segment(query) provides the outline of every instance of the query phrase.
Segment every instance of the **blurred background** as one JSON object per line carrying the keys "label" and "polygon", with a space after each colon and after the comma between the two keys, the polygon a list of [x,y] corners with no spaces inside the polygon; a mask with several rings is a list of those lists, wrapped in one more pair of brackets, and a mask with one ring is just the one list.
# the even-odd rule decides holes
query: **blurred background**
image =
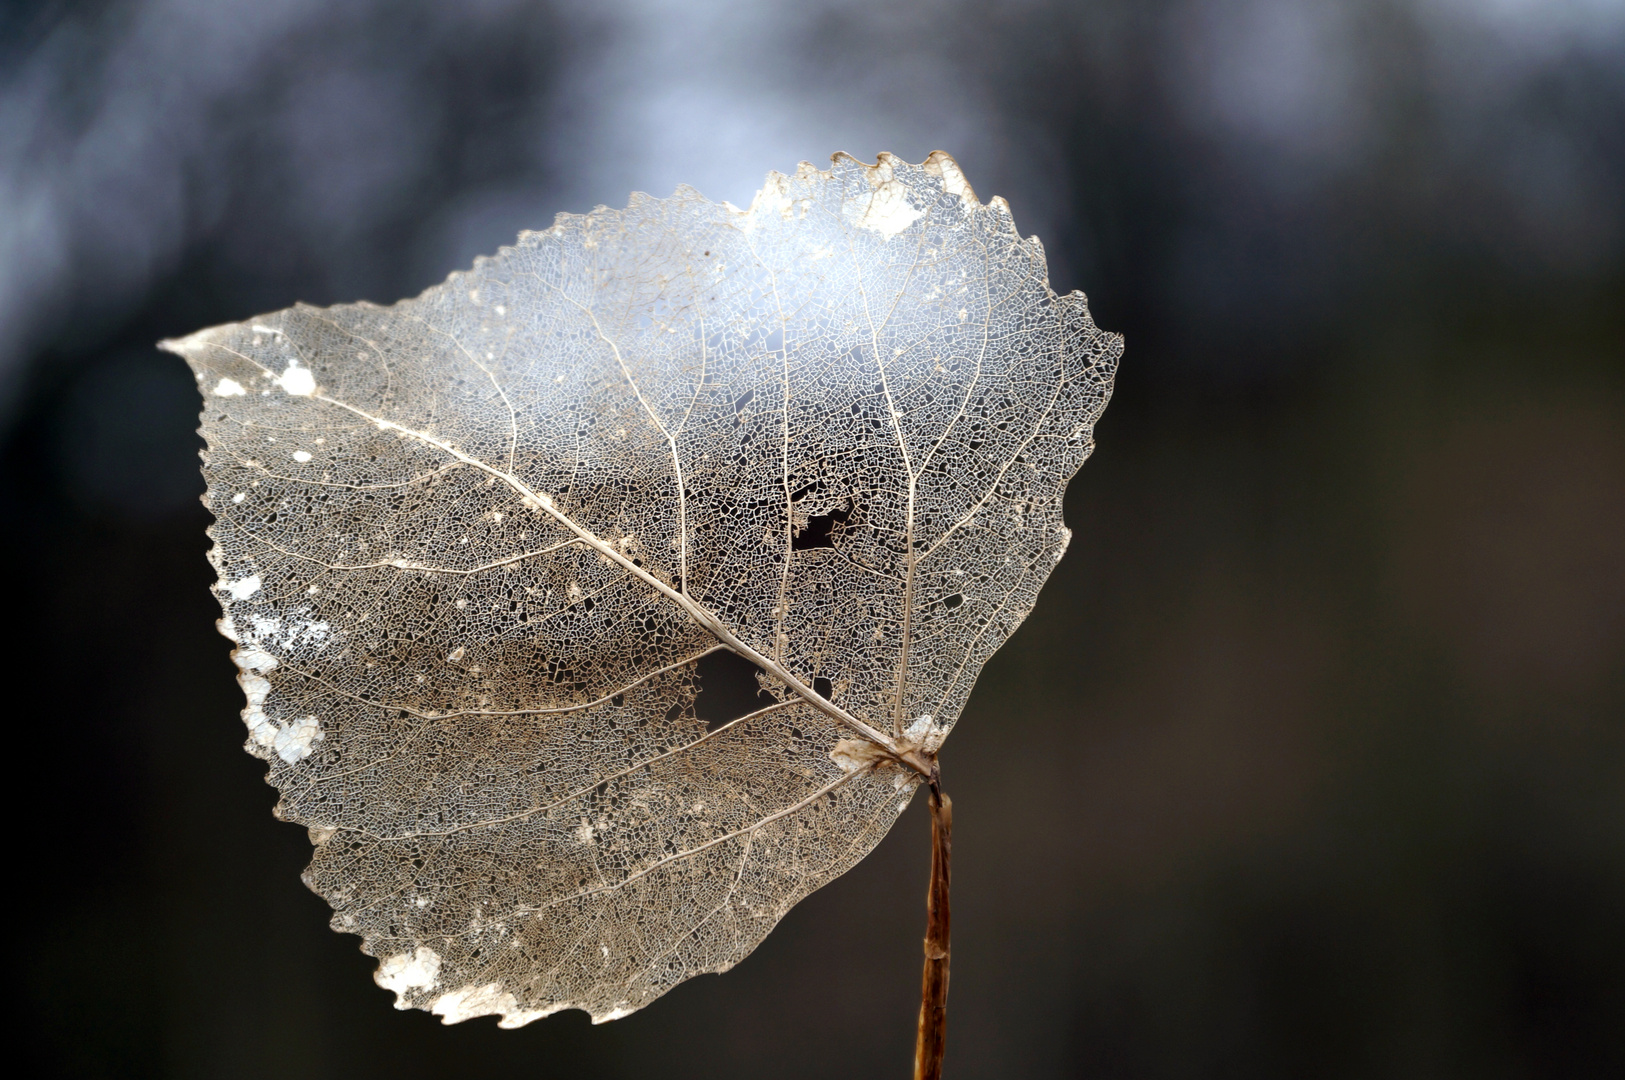
{"label": "blurred background", "polygon": [[695,979],[639,1014],[596,1029],[572,1012],[511,1032],[394,1011],[353,938],[328,931],[326,906],[298,882],[309,848],[302,829],[273,821],[261,764],[242,753],[241,700],[209,590],[192,378],[153,341],[292,304],[400,299],[563,212],[690,185],[744,205],[767,171],[852,154],[954,152],[980,196],[1005,195],[1021,230],[1043,238],[1055,288],[1087,291],[1098,323],[1128,338],[1117,391],[1067,503],[1075,541],[1025,626],[988,667],[943,760],[957,808],[951,1078],[1625,1077],[1625,4],[1612,0],[918,0],[459,0],[13,0],[0,9],[0,536],[13,644],[5,652],[12,819],[14,1055],[33,1077],[904,1077],[911,1063],[929,839],[920,801],[862,866],[806,901],[732,974]]}

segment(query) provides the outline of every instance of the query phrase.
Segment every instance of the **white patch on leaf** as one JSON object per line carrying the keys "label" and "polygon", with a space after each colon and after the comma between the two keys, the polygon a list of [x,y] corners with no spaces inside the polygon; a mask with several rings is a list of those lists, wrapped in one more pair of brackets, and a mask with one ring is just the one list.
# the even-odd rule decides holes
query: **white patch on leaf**
{"label": "white patch on leaf", "polygon": [[279,662],[276,658],[255,644],[248,644],[234,651],[233,656],[234,661],[241,670],[254,672],[263,674],[277,667]]}
{"label": "white patch on leaf", "polygon": [[263,706],[271,690],[269,681],[261,676],[244,673],[237,678],[245,693],[247,704],[241,715],[252,741],[260,747],[270,747],[274,743],[278,728],[264,713]]}
{"label": "white patch on leaf", "polygon": [[474,1017],[495,1014],[506,1014],[519,1012],[518,1002],[511,993],[504,991],[499,983],[489,983],[482,985],[468,985],[442,995],[435,999],[430,1008],[433,1014],[440,1016],[444,1024],[455,1024]]}
{"label": "white patch on leaf", "polygon": [[875,191],[863,216],[859,222],[860,226],[879,232],[889,238],[905,230],[923,214],[908,201],[906,187],[895,181],[889,181]]}
{"label": "white patch on leaf", "polygon": [[272,744],[278,755],[287,763],[294,764],[307,758],[313,751],[313,743],[323,738],[318,721],[313,715],[289,723],[278,728]]}
{"label": "white patch on leaf", "polygon": [[396,1008],[404,1010],[411,1007],[404,996],[411,991],[432,989],[437,984],[441,966],[441,956],[428,946],[417,946],[413,950],[393,955],[382,960],[374,977],[379,986],[397,994]]}
{"label": "white patch on leaf", "polygon": [[868,172],[868,178],[874,189],[857,222],[860,227],[879,232],[889,239],[905,230],[923,215],[908,199],[908,187],[894,177],[890,155],[882,155],[877,165]]}
{"label": "white patch on leaf", "polygon": [[977,205],[978,201],[974,191],[955,161],[949,155],[939,152],[933,152],[922,166],[926,172],[936,176],[942,181],[944,190],[968,203]]}
{"label": "white patch on leaf", "polygon": [[923,749],[929,753],[935,753],[940,747],[946,736],[946,729],[934,720],[931,714],[924,714],[913,721],[905,728],[904,735],[908,742]]}
{"label": "white patch on leaf", "polygon": [[240,601],[246,600],[258,593],[262,586],[262,580],[258,573],[234,582],[222,583],[221,588],[235,600]]}
{"label": "white patch on leaf", "polygon": [[283,374],[274,381],[288,394],[294,396],[311,396],[315,391],[316,385],[313,373],[308,369],[299,366],[297,360],[291,360]]}

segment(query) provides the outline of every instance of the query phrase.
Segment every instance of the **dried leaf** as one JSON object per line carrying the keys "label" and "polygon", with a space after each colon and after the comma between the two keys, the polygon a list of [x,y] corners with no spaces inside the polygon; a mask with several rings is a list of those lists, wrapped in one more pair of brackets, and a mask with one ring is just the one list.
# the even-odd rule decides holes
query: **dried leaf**
{"label": "dried leaf", "polygon": [[[980,205],[951,158],[939,153],[916,167],[885,154],[874,167],[837,155],[831,170],[773,174],[748,211],[708,202],[691,190],[559,220],[408,302],[286,310],[165,344],[191,363],[204,393],[205,467],[224,633],[235,642],[251,752],[268,762],[282,818],[308,825],[316,852],[304,880],[334,906],[334,928],[360,935],[399,1007],[429,1008],[449,1022],[494,1012],[509,1027],[570,1007],[606,1020],[633,1012],[690,975],[726,970],[750,952],[795,902],[858,862],[889,830],[961,710],[981,666],[1023,619],[1068,541],[1060,503],[1108,397],[1121,339],[1094,328],[1083,295],[1050,293],[1040,243],[1019,238],[1003,200]],[[757,711],[712,729],[695,714],[700,658],[725,648],[757,665],[766,695]]]}

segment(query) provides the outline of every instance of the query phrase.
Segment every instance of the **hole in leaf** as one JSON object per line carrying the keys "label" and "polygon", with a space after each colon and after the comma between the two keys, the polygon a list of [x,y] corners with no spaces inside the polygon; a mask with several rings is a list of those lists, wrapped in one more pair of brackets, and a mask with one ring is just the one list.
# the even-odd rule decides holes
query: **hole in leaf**
{"label": "hole in leaf", "polygon": [[727,648],[709,653],[695,665],[701,689],[695,701],[695,715],[712,731],[746,714],[766,706],[771,700],[757,681],[757,666]]}
{"label": "hole in leaf", "polygon": [[954,609],[961,605],[963,601],[963,594],[956,593],[945,598],[943,602],[948,609]]}
{"label": "hole in leaf", "polygon": [[791,548],[797,551],[818,548],[833,548],[837,526],[844,526],[850,518],[852,511],[852,505],[849,501],[845,507],[827,514],[810,517],[804,527],[793,534]]}
{"label": "hole in leaf", "polygon": [[821,677],[815,677],[813,681],[813,688],[816,693],[826,699],[830,699],[832,692],[832,683],[830,679]]}

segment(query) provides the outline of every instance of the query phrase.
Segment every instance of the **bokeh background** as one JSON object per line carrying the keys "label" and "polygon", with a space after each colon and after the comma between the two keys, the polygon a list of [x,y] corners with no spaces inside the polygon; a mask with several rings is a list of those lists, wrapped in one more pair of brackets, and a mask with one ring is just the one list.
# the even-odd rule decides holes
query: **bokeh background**
{"label": "bokeh background", "polygon": [[13,1058],[33,1077],[900,1077],[910,1068],[929,828],[918,803],[866,863],[805,902],[732,974],[695,979],[638,1015],[595,1029],[573,1012],[512,1032],[393,1011],[364,958],[297,878],[309,850],[302,829],[274,822],[260,764],[243,754],[238,692],[208,585],[192,379],[154,340],[283,306],[408,296],[554,215],[686,183],[743,205],[767,172],[831,154],[954,152],[981,196],[1005,195],[1022,230],[1043,237],[1057,289],[1085,289],[1099,323],[1128,337],[1118,390],[1066,505],[1076,536],[1030,620],[988,667],[943,760],[957,819],[949,1075],[958,1078],[1621,1077],[1625,1068],[1625,5],[1614,0],[919,0],[458,0],[14,0],[0,9],[0,546],[9,647],[4,649]]}

